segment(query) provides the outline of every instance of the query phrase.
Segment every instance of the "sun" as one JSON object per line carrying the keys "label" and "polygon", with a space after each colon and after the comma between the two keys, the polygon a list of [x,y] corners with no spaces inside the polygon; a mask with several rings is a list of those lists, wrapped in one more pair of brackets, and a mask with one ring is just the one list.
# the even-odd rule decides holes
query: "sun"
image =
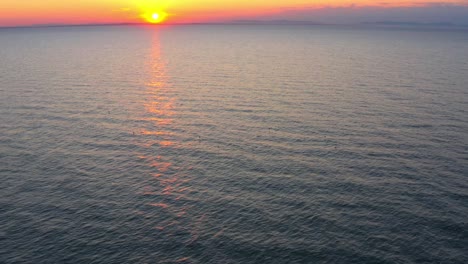
{"label": "sun", "polygon": [[153,12],[147,12],[143,14],[142,13],[142,18],[143,18],[148,22],[153,24],[157,24],[161,23],[165,21],[167,17],[167,13],[161,11],[157,12]]}

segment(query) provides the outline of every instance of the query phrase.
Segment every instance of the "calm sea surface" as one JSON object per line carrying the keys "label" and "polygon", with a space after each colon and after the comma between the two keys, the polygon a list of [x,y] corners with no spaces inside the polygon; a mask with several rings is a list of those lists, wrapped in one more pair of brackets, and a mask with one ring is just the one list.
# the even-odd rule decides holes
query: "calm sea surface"
{"label": "calm sea surface", "polygon": [[468,30],[353,28],[321,26],[216,26],[116,27],[69,27],[22,29],[0,29],[0,263],[468,263]]}

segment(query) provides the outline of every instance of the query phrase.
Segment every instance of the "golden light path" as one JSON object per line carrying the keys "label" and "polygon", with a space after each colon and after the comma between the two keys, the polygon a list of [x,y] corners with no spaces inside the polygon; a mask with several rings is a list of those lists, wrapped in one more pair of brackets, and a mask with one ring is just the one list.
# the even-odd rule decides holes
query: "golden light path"
{"label": "golden light path", "polygon": [[[145,208],[136,211],[137,215],[143,216],[153,234],[159,236],[183,236],[187,245],[195,242],[200,237],[200,230],[205,220],[205,214],[192,209],[193,205],[187,203],[192,190],[190,182],[191,178],[188,172],[190,168],[184,167],[175,162],[172,155],[168,154],[178,148],[180,143],[176,141],[177,136],[173,130],[176,125],[176,105],[177,97],[169,81],[170,77],[166,67],[166,63],[162,56],[161,43],[159,39],[159,32],[153,31],[152,50],[147,62],[148,79],[145,83],[146,89],[142,103],[144,127],[136,134],[141,145],[141,152],[137,154],[139,159],[144,161],[149,170],[147,175],[151,180],[144,186],[139,194],[145,202]],[[152,19],[159,20],[157,15]],[[188,260],[188,256],[181,259]]]}

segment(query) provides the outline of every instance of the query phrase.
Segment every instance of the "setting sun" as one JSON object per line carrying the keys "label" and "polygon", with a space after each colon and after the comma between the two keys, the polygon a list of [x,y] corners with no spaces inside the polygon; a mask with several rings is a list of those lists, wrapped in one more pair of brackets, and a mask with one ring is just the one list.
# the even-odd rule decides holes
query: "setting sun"
{"label": "setting sun", "polygon": [[167,14],[163,12],[148,12],[142,15],[142,17],[148,22],[154,24],[162,23],[167,18]]}

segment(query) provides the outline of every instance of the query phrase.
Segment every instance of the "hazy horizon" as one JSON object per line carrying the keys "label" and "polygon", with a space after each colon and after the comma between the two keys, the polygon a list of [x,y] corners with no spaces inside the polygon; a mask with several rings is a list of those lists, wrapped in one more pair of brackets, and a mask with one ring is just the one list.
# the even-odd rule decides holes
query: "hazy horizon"
{"label": "hazy horizon", "polygon": [[287,25],[294,26],[360,26],[364,27],[368,26],[383,27],[398,27],[407,28],[415,27],[441,29],[442,28],[458,28],[462,29],[468,27],[468,24],[459,24],[448,22],[422,22],[400,21],[387,20],[377,21],[367,21],[351,23],[325,23],[313,21],[277,19],[279,20],[264,20],[243,19],[239,20],[226,21],[212,22],[173,23],[155,24],[150,24],[142,22],[128,23],[129,22],[113,23],[99,23],[77,24],[53,24],[55,23],[45,24],[19,25],[13,26],[0,26],[0,29],[17,28],[30,28],[53,27],[77,27],[84,26],[82,27],[103,26],[133,26],[156,27],[172,26],[211,25],[215,26],[218,25],[243,25],[247,26],[252,25],[277,26]]}

